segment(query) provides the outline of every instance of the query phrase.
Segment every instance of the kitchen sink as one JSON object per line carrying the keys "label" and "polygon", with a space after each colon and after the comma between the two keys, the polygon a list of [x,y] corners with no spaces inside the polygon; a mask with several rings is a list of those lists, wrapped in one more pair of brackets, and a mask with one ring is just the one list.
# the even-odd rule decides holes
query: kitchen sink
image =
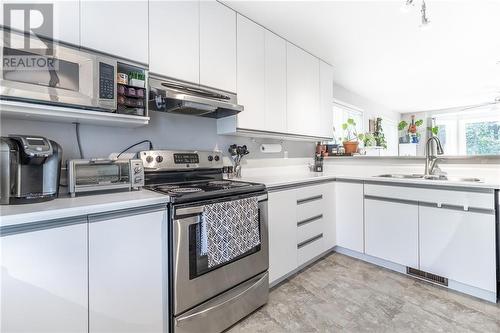
{"label": "kitchen sink", "polygon": [[381,175],[376,176],[379,177],[390,178],[405,179],[421,179],[425,176],[424,175],[416,174],[383,174]]}
{"label": "kitchen sink", "polygon": [[427,176],[419,174],[384,174],[376,176],[378,177],[400,179],[414,179],[431,180],[442,181],[465,182],[482,182],[482,180],[478,178],[472,177],[450,177],[443,175],[439,175],[441,176],[435,175]]}

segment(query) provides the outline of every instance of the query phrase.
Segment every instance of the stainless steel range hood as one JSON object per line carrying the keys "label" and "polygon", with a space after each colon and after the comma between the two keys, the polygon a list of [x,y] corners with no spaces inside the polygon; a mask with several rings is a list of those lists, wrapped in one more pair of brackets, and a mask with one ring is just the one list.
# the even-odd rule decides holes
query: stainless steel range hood
{"label": "stainless steel range hood", "polygon": [[160,77],[159,76],[149,75],[150,94],[149,103],[149,109],[152,110],[174,113],[208,117],[213,118],[221,118],[234,115],[242,111],[244,107],[237,104],[237,98],[236,94],[231,93],[197,85]]}

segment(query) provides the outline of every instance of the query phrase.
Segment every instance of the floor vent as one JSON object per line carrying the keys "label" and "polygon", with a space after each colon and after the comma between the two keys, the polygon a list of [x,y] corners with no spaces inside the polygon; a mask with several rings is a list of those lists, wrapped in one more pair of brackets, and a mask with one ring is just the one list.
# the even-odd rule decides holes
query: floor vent
{"label": "floor vent", "polygon": [[407,267],[407,274],[421,278],[441,285],[448,286],[448,279],[444,277],[440,276],[434,274],[419,270],[413,268]]}

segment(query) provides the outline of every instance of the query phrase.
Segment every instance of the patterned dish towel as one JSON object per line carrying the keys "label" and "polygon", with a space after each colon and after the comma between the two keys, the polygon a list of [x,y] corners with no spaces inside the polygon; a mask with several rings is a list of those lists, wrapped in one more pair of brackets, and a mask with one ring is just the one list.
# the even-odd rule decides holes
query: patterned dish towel
{"label": "patterned dish towel", "polygon": [[245,253],[260,244],[260,239],[258,209],[258,197],[252,197],[231,201],[227,201],[203,206],[205,207],[202,215],[200,236],[201,246],[200,251],[202,255],[208,255],[208,267],[210,268],[232,260],[236,257]]}

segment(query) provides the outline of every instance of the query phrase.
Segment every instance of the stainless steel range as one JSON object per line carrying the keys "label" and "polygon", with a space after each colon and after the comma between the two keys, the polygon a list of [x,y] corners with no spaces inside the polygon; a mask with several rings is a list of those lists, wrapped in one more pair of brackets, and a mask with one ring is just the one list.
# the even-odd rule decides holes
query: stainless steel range
{"label": "stainless steel range", "polygon": [[164,151],[144,151],[139,153],[144,164],[146,188],[169,196],[169,250],[170,330],[176,332],[221,332],[266,303],[268,298],[268,236],[267,213],[267,192],[264,185],[223,179],[222,165],[222,154],[218,152],[204,152]]}

